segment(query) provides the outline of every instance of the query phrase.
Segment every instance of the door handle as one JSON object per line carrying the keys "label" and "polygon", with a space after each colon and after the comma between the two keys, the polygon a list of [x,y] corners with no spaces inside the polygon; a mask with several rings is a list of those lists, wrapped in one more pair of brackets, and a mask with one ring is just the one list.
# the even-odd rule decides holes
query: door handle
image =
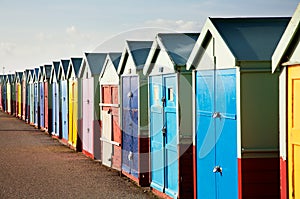
{"label": "door handle", "polygon": [[212,116],[214,118],[221,118],[222,116],[220,112],[214,112]]}
{"label": "door handle", "polygon": [[127,95],[128,97],[129,98],[133,97],[133,94],[130,90],[130,93],[129,91]]}
{"label": "door handle", "polygon": [[215,166],[213,170],[214,173],[220,173],[221,177],[222,175],[222,167],[218,166]]}

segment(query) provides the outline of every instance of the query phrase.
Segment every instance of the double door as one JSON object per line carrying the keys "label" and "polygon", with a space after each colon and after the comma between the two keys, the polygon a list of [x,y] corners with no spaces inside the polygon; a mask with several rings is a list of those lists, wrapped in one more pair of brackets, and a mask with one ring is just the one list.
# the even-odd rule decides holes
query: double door
{"label": "double door", "polygon": [[149,76],[149,83],[150,117],[150,147],[151,153],[150,157],[151,175],[151,187],[172,197],[178,197],[178,186],[179,182],[178,173],[178,159],[179,155],[177,146],[178,142],[177,113],[177,75],[158,75],[158,76]]}
{"label": "double door", "polygon": [[68,139],[68,82],[67,80],[63,80],[60,85],[61,87],[61,102],[62,118],[61,117],[62,125],[62,137],[67,143]]}
{"label": "double door", "polygon": [[197,198],[212,199],[229,198],[233,199],[238,197],[237,142],[236,101],[236,69],[226,69],[224,70],[211,70],[197,71],[196,74],[195,91],[196,101],[196,150],[197,194]]}
{"label": "double door", "polygon": [[59,118],[59,93],[58,84],[55,82],[53,82],[52,85],[52,90],[53,94],[52,99],[52,131],[54,132],[51,134],[58,137],[59,135],[59,125],[60,127]]}
{"label": "double door", "polygon": [[288,69],[288,168],[289,190],[289,199],[295,199],[300,197],[300,66],[293,66],[295,67],[290,66]]}
{"label": "double door", "polygon": [[78,109],[78,96],[77,85],[77,81],[70,81],[69,84],[69,144],[70,144],[74,147],[76,147],[77,141],[77,127]]}
{"label": "double door", "polygon": [[121,135],[119,129],[119,110],[118,89],[118,85],[101,85],[102,94],[101,113],[102,121],[102,125],[101,138],[100,138],[102,146],[102,163],[109,167],[113,167],[119,170],[121,167],[121,163],[117,159],[121,159],[120,143]]}
{"label": "double door", "polygon": [[92,77],[87,79],[83,79],[82,84],[83,99],[82,104],[83,116],[82,114],[83,122],[83,139],[82,137],[83,145],[83,150],[87,152],[92,155],[94,154],[93,149],[94,151],[93,140],[94,134],[93,129],[93,125],[94,111],[93,107],[94,103],[93,95],[94,91],[93,85],[93,81]]}
{"label": "double door", "polygon": [[39,85],[39,87],[40,91],[39,89],[40,96],[39,94],[40,100],[39,98],[40,110],[40,126],[43,130],[45,127],[45,122],[44,124],[45,118],[45,108],[44,104],[45,106],[44,101],[45,103],[44,96],[44,82],[40,82]]}
{"label": "double door", "polygon": [[34,123],[36,127],[40,127],[39,124],[39,85],[38,83],[34,83],[34,116],[35,114],[34,119]]}
{"label": "double door", "polygon": [[123,127],[122,138],[123,147],[122,156],[122,170],[132,175],[138,179],[138,165],[139,159],[138,142],[139,132],[138,134],[139,129],[138,112],[139,111],[138,106],[138,99],[139,95],[138,88],[138,76],[123,76],[122,79],[122,129]]}

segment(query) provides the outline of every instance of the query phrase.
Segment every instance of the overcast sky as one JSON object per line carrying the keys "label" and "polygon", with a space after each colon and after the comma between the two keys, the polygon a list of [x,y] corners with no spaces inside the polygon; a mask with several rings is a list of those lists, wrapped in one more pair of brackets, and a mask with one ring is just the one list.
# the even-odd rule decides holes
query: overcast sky
{"label": "overcast sky", "polygon": [[25,0],[0,0],[0,75],[3,71],[3,67],[5,67],[5,73],[24,70],[65,58],[76,57],[81,57],[83,52],[106,51],[122,51],[124,46],[124,40],[129,39],[148,40],[153,39],[156,33],[164,31],[170,32],[174,31],[187,32],[199,32],[207,17],[263,16],[291,16],[294,12],[298,4],[298,0],[221,0]]}

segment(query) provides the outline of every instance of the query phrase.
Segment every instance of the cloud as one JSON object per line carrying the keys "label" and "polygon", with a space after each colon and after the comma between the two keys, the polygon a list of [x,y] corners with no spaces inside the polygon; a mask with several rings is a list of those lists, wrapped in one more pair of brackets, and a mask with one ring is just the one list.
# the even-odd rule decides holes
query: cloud
{"label": "cloud", "polygon": [[78,32],[75,26],[73,25],[71,26],[66,28],[66,33],[70,35],[78,34]]}
{"label": "cloud", "polygon": [[1,42],[0,45],[0,53],[3,55],[11,55],[13,54],[15,49],[16,49],[16,45],[15,43],[7,42]]}
{"label": "cloud", "polygon": [[200,32],[202,25],[203,25],[201,21],[193,21],[175,20],[170,20],[162,19],[158,18],[160,19],[150,20],[146,21],[145,24],[146,26],[159,27],[176,31],[184,31],[188,32],[193,31]]}
{"label": "cloud", "polygon": [[41,41],[45,41],[48,40],[53,39],[53,35],[48,33],[41,32],[36,35],[37,39]]}

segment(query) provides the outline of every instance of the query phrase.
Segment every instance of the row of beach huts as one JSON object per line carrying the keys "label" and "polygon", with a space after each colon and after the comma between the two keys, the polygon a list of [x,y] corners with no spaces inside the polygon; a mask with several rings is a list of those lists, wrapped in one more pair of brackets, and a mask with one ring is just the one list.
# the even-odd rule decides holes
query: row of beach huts
{"label": "row of beach huts", "polygon": [[0,108],[7,113],[13,115],[58,139],[73,149],[101,162],[105,166],[118,170],[141,186],[150,186],[154,193],[165,198],[232,199],[239,198],[300,198],[300,5],[292,17],[278,17],[208,18],[200,33],[158,33],[153,41],[138,41],[126,40],[123,52],[98,52],[84,53],[84,57],[74,57],[57,61],[34,68],[0,76],[1,92]]}

